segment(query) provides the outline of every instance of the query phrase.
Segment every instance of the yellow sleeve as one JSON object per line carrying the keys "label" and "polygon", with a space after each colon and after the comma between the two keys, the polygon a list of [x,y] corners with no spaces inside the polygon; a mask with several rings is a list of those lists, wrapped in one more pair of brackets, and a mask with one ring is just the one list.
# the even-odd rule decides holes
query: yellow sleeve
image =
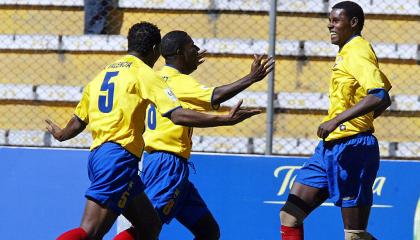
{"label": "yellow sleeve", "polygon": [[214,110],[219,108],[219,105],[211,105],[213,94],[215,88],[206,86],[201,84],[192,77],[188,76],[187,78],[183,79],[183,83],[181,87],[176,88],[176,95],[180,101],[188,103],[188,107],[194,110],[201,111],[209,111]]}
{"label": "yellow sleeve", "polygon": [[140,90],[143,98],[147,99],[153,103],[162,116],[165,116],[177,108],[181,107],[179,102],[177,98],[168,85],[164,82],[162,78],[155,74],[150,74],[146,77],[142,77],[140,81]]}
{"label": "yellow sleeve", "polygon": [[83,91],[82,98],[78,104],[75,110],[74,114],[81,120],[86,123],[89,123],[89,94],[90,84],[87,84]]}
{"label": "yellow sleeve", "polygon": [[349,72],[358,82],[361,86],[366,92],[366,93],[373,89],[381,88],[389,91],[392,87],[389,81],[383,72],[379,68],[376,56],[372,49],[363,49],[363,48],[351,52],[347,62],[346,67]]}

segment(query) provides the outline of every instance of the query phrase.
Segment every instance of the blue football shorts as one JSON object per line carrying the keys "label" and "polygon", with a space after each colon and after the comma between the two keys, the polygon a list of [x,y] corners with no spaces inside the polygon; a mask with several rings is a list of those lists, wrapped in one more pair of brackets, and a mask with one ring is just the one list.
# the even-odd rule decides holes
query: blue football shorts
{"label": "blue football shorts", "polygon": [[144,183],[146,196],[148,196],[163,222],[169,224],[172,219],[176,218],[179,222],[188,227],[192,226],[200,219],[204,216],[210,213],[209,209],[193,184],[189,180],[189,164],[187,160],[169,152],[156,151],[148,154],[145,153],[143,160],[143,167],[141,173],[142,182]]}
{"label": "blue football shorts", "polygon": [[359,134],[341,139],[327,142],[321,140],[316,148],[314,154],[302,167],[297,173],[296,182],[319,189],[328,188],[330,200],[337,206],[344,207],[372,206],[373,196],[372,187],[376,177],[379,166],[379,159],[380,161],[378,142],[375,136],[370,133],[359,133]]}
{"label": "blue football shorts", "polygon": [[134,155],[118,144],[111,142],[106,142],[90,152],[88,160],[88,173],[91,184],[85,194],[86,198],[90,199],[112,210],[117,214],[121,214],[131,199],[144,191],[144,186],[141,182],[139,174],[139,158]]}

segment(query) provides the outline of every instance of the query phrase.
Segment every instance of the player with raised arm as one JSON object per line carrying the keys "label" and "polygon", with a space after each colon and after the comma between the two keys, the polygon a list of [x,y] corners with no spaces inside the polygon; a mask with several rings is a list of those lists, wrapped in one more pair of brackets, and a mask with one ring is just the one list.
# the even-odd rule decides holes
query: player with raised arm
{"label": "player with raised arm", "polygon": [[211,115],[195,112],[181,107],[179,102],[166,83],[151,68],[159,57],[161,37],[159,29],[151,23],[144,22],[133,25],[130,29],[128,35],[128,54],[109,65],[85,86],[81,100],[77,106],[74,115],[63,130],[50,120],[46,120],[48,130],[58,141],[64,141],[78,135],[89,124],[93,139],[88,161],[88,172],[91,183],[85,195],[87,199],[85,209],[80,227],[67,232],[58,237],[59,240],[86,240],[101,239],[109,230],[121,212],[139,231],[136,239],[157,239],[161,226],[160,220],[144,191],[144,186],[138,174],[138,165],[144,144],[142,136],[147,105],[152,102],[156,107],[157,112],[177,124],[200,127],[208,127],[222,125],[232,125],[260,112],[256,110],[246,110],[240,109],[240,103],[227,115]]}
{"label": "player with raised arm", "polygon": [[379,68],[377,57],[370,44],[361,35],[364,23],[364,14],[362,8],[356,3],[349,1],[344,1],[334,5],[330,13],[328,28],[330,32],[332,44],[338,45],[339,49],[332,71],[329,90],[330,105],[327,116],[320,125],[317,132],[318,137],[322,139],[316,148],[314,154],[301,168],[291,189],[287,200],[280,212],[281,228],[281,235],[283,240],[304,240],[303,221],[310,213],[328,198],[337,206],[341,208],[345,240],[367,240],[376,239],[366,231],[373,198],[372,188],[379,166],[380,155],[377,139],[372,134],[374,130],[373,122],[391,103],[388,93],[391,87],[389,81]]}
{"label": "player with raised arm", "polygon": [[[146,187],[145,191],[158,213],[162,222],[168,224],[174,217],[189,230],[197,240],[210,239],[208,240],[219,239],[220,235],[219,227],[211,212],[195,187],[189,180],[189,159],[192,148],[192,138],[193,128],[177,125],[155,113],[155,106],[150,105],[148,111],[146,129],[144,136],[145,142],[145,150],[149,153],[143,159],[142,180]],[[218,108],[221,103],[231,98],[251,85],[263,79],[267,74],[273,70],[274,62],[273,58],[265,58],[261,56],[255,56],[252,64],[250,73],[233,83],[216,87],[209,87],[201,84],[189,74],[196,70],[198,65],[204,62],[204,51],[200,52],[189,35],[183,31],[171,31],[162,38],[161,53],[165,60],[166,64],[159,73],[170,87],[181,103],[182,107],[199,111],[210,111]],[[134,229],[130,228],[116,237],[115,240],[129,240],[134,239]]]}

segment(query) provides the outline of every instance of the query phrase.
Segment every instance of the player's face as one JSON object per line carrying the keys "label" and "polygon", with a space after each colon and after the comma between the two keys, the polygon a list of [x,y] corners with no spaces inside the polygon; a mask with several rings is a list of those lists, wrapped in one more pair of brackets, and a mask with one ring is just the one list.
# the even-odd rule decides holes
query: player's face
{"label": "player's face", "polygon": [[353,30],[351,26],[350,20],[348,18],[344,9],[333,9],[330,13],[329,17],[329,21],[328,28],[330,32],[331,39],[331,43],[339,46],[342,47],[348,40],[353,34]]}
{"label": "player's face", "polygon": [[199,64],[198,53],[199,49],[194,43],[192,39],[191,39],[184,45],[184,49],[185,65],[186,63],[185,70],[188,72],[185,74],[189,74],[196,70]]}

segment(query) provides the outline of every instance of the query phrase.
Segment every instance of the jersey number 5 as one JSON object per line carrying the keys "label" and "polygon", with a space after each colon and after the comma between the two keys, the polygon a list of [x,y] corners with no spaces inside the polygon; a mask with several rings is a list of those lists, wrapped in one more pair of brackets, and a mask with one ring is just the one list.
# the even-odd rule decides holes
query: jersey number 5
{"label": "jersey number 5", "polygon": [[114,87],[114,83],[109,83],[110,79],[118,75],[119,71],[114,71],[116,72],[107,72],[105,76],[100,90],[103,91],[108,91],[106,96],[100,94],[98,101],[98,107],[100,111],[104,113],[110,113],[113,107]]}

